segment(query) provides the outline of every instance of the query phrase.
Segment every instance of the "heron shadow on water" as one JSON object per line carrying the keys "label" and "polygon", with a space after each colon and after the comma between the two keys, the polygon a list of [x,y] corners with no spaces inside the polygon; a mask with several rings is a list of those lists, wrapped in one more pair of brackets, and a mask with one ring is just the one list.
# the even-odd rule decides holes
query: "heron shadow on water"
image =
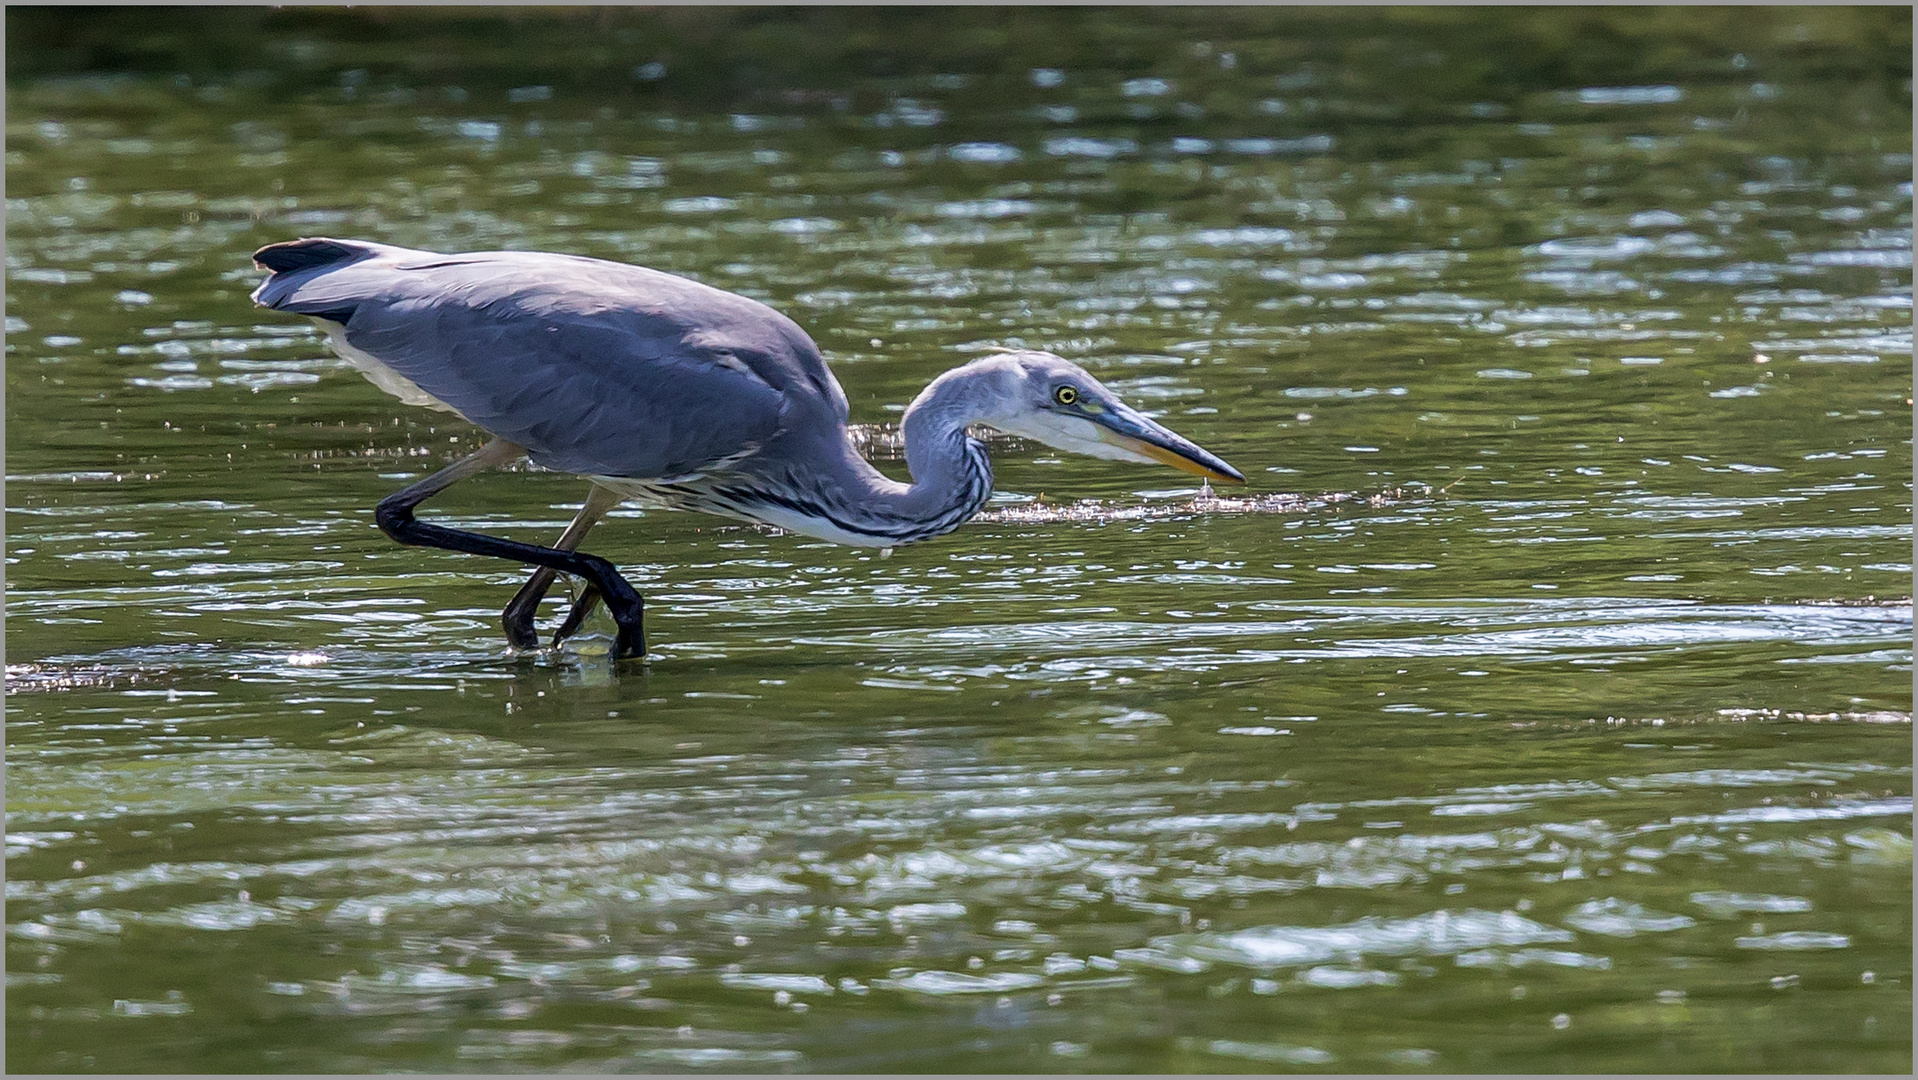
{"label": "heron shadow on water", "polygon": [[[579,256],[531,252],[434,253],[363,241],[310,238],[268,245],[252,257],[270,275],[251,295],[260,306],[310,317],[323,329],[333,350],[380,388],[408,404],[453,412],[492,436],[479,451],[380,501],[376,523],[394,541],[514,560],[537,568],[501,614],[506,637],[515,648],[536,649],[535,609],[561,572],[588,583],[553,635],[557,647],[601,601],[617,624],[615,658],[643,656],[643,598],[608,560],[576,550],[590,529],[621,502],[703,511],[844,544],[886,549],[948,533],[980,511],[992,492],[992,469],[983,444],[967,432],[975,424],[1093,457],[1168,465],[1212,479],[1243,484],[1245,477],[1223,460],[1131,408],[1082,368],[1046,351],[1006,351],[974,361],[938,376],[908,407],[901,425],[911,484],[887,478],[858,453],[849,431],[847,398],[811,339],[796,323],[762,303],[660,271]],[[583,508],[550,548],[423,522],[414,509],[455,482],[524,457],[547,469],[585,476],[592,484]]]}

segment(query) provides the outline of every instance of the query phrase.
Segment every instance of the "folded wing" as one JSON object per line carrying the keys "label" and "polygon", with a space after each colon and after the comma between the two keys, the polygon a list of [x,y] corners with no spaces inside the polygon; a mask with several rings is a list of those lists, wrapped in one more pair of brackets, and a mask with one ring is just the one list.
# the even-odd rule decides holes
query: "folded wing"
{"label": "folded wing", "polygon": [[605,261],[540,253],[500,252],[446,255],[355,241],[313,239],[269,246],[254,257],[274,274],[253,295],[262,306],[322,318],[353,349],[374,359],[483,429],[525,447],[540,465],[568,472],[641,478],[679,477],[751,455],[810,412],[845,420],[845,398],[808,337],[794,323],[760,303],[661,272]]}

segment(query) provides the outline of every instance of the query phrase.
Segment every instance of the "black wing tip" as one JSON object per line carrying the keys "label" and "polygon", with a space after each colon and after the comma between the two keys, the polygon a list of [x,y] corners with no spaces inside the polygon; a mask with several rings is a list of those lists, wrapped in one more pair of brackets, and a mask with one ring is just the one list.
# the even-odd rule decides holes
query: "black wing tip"
{"label": "black wing tip", "polygon": [[301,270],[351,261],[368,253],[363,245],[324,238],[303,238],[296,240],[267,245],[255,252],[252,258],[256,265],[277,273]]}

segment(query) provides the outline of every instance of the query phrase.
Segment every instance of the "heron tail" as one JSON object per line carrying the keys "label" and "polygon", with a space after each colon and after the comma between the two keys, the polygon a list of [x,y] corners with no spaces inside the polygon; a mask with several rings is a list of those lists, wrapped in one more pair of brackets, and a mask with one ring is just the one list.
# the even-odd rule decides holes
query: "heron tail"
{"label": "heron tail", "polygon": [[353,260],[372,253],[367,245],[324,238],[304,238],[265,246],[254,253],[253,260],[257,265],[277,273],[310,269]]}
{"label": "heron tail", "polygon": [[344,324],[352,317],[365,288],[333,277],[333,272],[394,249],[368,242],[319,238],[306,238],[265,246],[253,254],[255,265],[273,272],[252,294],[252,299],[262,306],[309,315]]}

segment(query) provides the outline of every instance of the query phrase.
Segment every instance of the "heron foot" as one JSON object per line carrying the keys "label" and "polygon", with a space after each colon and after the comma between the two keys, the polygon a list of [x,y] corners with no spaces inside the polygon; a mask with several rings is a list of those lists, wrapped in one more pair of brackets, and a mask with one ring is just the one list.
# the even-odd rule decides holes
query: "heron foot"
{"label": "heron foot", "polygon": [[636,659],[643,658],[645,651],[643,631],[637,619],[629,626],[621,624],[617,638],[614,655],[614,659]]}
{"label": "heron foot", "polygon": [[[535,651],[540,647],[535,615],[539,603],[557,575],[547,568],[539,568],[502,612],[502,626],[511,646],[522,650]],[[578,632],[585,620],[602,601],[602,594],[596,586],[588,584],[554,634],[551,647],[556,649],[566,640]],[[644,600],[635,592],[634,597],[639,607],[630,623],[620,622],[616,658],[638,657],[644,654],[643,637],[639,629]]]}
{"label": "heron foot", "polygon": [[[635,659],[645,656],[643,628],[643,599],[635,593],[630,611],[623,611],[609,602],[607,606],[617,625],[613,659]],[[553,637],[553,647],[558,648],[562,642],[576,633],[592,610],[603,599],[598,589],[589,586],[580,599],[574,605]]]}
{"label": "heron foot", "polygon": [[539,638],[535,624],[536,608],[558,575],[550,568],[540,567],[522,587],[502,612],[502,627],[511,646],[519,650],[533,651],[539,649]]}
{"label": "heron foot", "polygon": [[[615,659],[630,659],[644,656],[643,613],[644,604],[641,595],[608,563],[605,567],[605,575],[597,580],[589,576],[586,588],[556,632],[553,641],[555,647],[577,631],[596,604],[603,602],[618,627],[613,655]],[[583,556],[596,562],[605,563],[594,556]]]}

